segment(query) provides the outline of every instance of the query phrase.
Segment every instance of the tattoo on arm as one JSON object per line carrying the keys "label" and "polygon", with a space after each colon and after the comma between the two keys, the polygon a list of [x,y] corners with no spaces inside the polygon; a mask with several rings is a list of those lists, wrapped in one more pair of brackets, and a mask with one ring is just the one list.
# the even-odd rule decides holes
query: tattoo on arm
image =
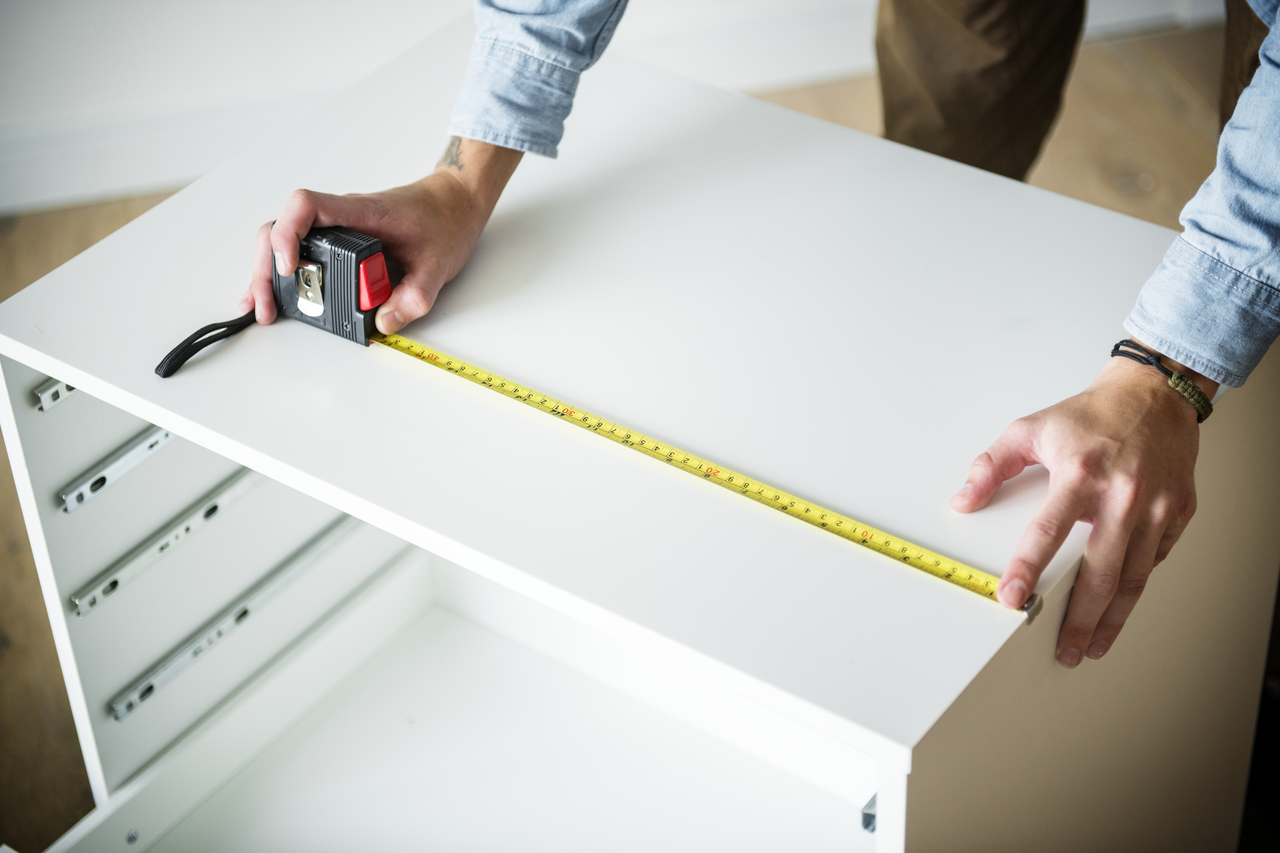
{"label": "tattoo on arm", "polygon": [[460,157],[461,152],[460,137],[453,136],[450,140],[436,167],[445,167],[458,170],[462,170],[464,167]]}

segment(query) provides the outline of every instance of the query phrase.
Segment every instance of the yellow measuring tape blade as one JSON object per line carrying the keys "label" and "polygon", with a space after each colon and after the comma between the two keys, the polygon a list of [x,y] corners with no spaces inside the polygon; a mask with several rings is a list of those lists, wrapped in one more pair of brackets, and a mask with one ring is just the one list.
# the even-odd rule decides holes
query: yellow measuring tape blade
{"label": "yellow measuring tape blade", "polygon": [[[397,335],[373,335],[372,340],[452,373],[621,444],[853,542],[995,601],[998,578],[779,489],[711,461],[687,453],[644,434],[597,416],[577,406],[548,396],[479,367]],[[1023,609],[1033,617],[1038,600],[1034,595]]]}

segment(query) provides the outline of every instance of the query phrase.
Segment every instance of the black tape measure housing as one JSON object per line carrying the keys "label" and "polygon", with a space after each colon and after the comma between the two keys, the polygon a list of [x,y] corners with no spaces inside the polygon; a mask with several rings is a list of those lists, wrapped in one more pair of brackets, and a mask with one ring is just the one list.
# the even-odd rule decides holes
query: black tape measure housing
{"label": "black tape measure housing", "polygon": [[378,304],[385,300],[385,296],[366,310],[361,309],[360,280],[362,265],[372,258],[381,270],[382,280],[386,281],[385,263],[380,256],[383,249],[379,240],[344,227],[313,228],[301,241],[298,268],[293,275],[282,277],[273,265],[273,293],[279,315],[306,323],[365,346],[376,332],[374,321]]}
{"label": "black tape measure housing", "polygon": [[[377,308],[390,297],[392,287],[380,240],[343,227],[325,227],[311,230],[301,241],[299,263],[294,275],[283,277],[272,267],[274,301],[279,315],[293,318],[367,347],[376,333],[375,320]],[[154,370],[162,378],[170,377],[195,355],[212,344],[234,335],[253,324],[256,313],[250,311],[237,319],[202,327],[171,350]]]}

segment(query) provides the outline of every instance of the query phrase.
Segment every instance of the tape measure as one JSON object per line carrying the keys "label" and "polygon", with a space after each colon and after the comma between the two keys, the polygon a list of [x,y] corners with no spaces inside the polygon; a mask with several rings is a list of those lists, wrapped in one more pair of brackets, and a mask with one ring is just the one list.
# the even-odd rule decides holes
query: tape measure
{"label": "tape measure", "polygon": [[[342,227],[313,228],[301,241],[298,267],[292,276],[282,276],[273,268],[273,295],[279,313],[360,344],[380,343],[552,415],[853,542],[994,601],[999,582],[998,578],[706,459],[700,458],[575,406],[398,335],[379,335],[374,324],[377,307],[388,299],[392,289],[379,239]],[[204,326],[168,353],[154,371],[162,377],[170,377],[193,355],[209,345],[237,333],[255,321],[253,310],[238,319]],[[1041,609],[1041,599],[1033,593],[1022,607],[1029,623]]]}
{"label": "tape measure", "polygon": [[[711,461],[688,453],[637,431],[595,415],[575,405],[551,397],[477,366],[397,335],[384,335],[374,332],[368,339],[461,377],[672,466],[879,553],[994,601],[999,578],[887,533],[872,526],[831,510]],[[1030,622],[1040,610],[1041,598],[1033,594],[1022,608]]]}

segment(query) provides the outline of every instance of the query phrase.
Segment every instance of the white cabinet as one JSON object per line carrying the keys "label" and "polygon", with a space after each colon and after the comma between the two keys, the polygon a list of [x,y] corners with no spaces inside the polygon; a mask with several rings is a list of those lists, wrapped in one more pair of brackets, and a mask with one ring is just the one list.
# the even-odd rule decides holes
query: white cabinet
{"label": "white cabinet", "polygon": [[[464,69],[472,32],[465,23],[446,29],[319,111],[300,137],[286,119],[267,140],[0,306],[0,351],[8,403],[0,411],[97,806],[56,850],[643,849],[821,850],[1226,849],[1234,847],[1279,551],[1280,461],[1266,454],[1280,379],[1270,362],[1204,427],[1200,513],[1107,659],[1067,672],[1051,655],[1088,528],[1075,531],[1040,583],[1047,607],[1036,622],[384,348],[362,348],[293,322],[251,328],[162,381],[151,370],[168,348],[201,324],[228,317],[244,284],[253,231],[296,185],[344,193],[410,181],[430,166]],[[1171,239],[1171,232],[613,58],[584,76],[560,161],[526,158],[468,268],[408,336],[997,574],[1045,491],[1043,474],[1026,473],[984,512],[961,518],[946,507],[969,462],[1009,421],[1082,388],[1103,362],[1135,293]],[[132,468],[65,513],[59,496],[155,424],[173,437]],[[34,390],[52,378],[78,389],[41,412]],[[129,578],[80,616],[72,599],[107,589],[126,564]],[[250,489],[203,518],[241,468]],[[876,832],[863,830],[863,805],[876,796]],[[131,564],[173,536],[172,548]]]}

